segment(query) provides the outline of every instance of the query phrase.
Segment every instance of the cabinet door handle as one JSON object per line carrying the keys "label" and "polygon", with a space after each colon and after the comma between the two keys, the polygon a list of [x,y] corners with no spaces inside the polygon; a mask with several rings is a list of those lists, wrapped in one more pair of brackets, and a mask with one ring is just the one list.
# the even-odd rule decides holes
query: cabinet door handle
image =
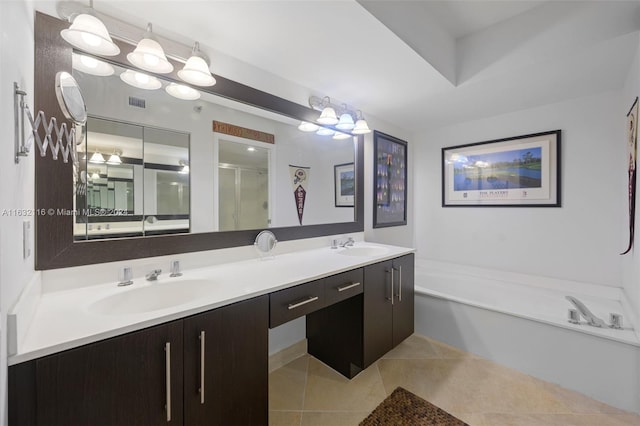
{"label": "cabinet door handle", "polygon": [[399,277],[398,288],[398,292],[397,297],[398,295],[398,301],[401,302],[402,300],[402,266],[401,266],[396,267],[398,268],[394,267],[391,269],[394,270],[398,271]]}
{"label": "cabinet door handle", "polygon": [[171,422],[171,347],[170,342],[165,342],[165,357],[166,379],[166,418],[167,422]]}
{"label": "cabinet door handle", "polygon": [[205,403],[205,331],[201,331],[199,336],[200,344],[200,387],[199,391],[200,395],[200,403],[203,404]]}
{"label": "cabinet door handle", "polygon": [[356,282],[342,287],[337,287],[337,291],[340,292],[356,287],[362,284],[360,282]]}
{"label": "cabinet door handle", "polygon": [[384,271],[391,274],[391,297],[389,298],[386,299],[389,300],[390,300],[392,305],[394,304],[394,272],[393,274],[394,269],[392,268],[389,270]]}
{"label": "cabinet door handle", "polygon": [[304,300],[297,303],[293,303],[288,305],[288,309],[291,310],[315,301],[319,299],[319,297],[317,296],[309,296],[308,298]]}

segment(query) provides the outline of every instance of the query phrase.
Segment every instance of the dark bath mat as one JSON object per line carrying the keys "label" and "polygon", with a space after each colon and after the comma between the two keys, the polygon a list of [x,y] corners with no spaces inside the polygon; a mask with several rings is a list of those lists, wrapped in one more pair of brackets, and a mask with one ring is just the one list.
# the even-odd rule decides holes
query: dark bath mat
{"label": "dark bath mat", "polygon": [[469,425],[429,402],[398,386],[382,403],[377,406],[371,414],[360,423],[360,426],[469,426]]}

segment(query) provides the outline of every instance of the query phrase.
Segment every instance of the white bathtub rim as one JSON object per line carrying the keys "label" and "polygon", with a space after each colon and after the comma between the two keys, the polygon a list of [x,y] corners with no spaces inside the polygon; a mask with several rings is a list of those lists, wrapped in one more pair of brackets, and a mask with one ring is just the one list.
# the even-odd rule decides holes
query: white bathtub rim
{"label": "white bathtub rim", "polygon": [[[590,335],[596,337],[621,343],[633,346],[640,348],[640,340],[634,331],[626,328],[623,330],[615,330],[615,332],[620,332],[629,331],[625,335],[613,336],[602,334],[598,328],[583,324],[579,325],[572,324],[568,322],[564,323],[538,318],[533,316],[511,311],[486,304],[432,290],[416,285],[415,290],[416,295],[427,296],[454,302],[478,308],[540,323]],[[633,337],[627,337],[630,333]]]}

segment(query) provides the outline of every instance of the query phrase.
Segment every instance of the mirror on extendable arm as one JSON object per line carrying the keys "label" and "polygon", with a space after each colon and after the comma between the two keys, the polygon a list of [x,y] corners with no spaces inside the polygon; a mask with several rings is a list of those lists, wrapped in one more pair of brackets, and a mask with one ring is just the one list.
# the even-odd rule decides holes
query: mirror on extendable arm
{"label": "mirror on extendable arm", "polygon": [[261,258],[272,257],[271,252],[275,247],[277,243],[277,240],[275,236],[272,232],[267,230],[263,230],[257,235],[255,240],[254,245],[258,252]]}
{"label": "mirror on extendable arm", "polygon": [[72,75],[67,72],[57,72],[56,77],[55,92],[62,111],[65,117],[77,125],[84,125],[87,120],[87,115],[85,102],[78,84]]}

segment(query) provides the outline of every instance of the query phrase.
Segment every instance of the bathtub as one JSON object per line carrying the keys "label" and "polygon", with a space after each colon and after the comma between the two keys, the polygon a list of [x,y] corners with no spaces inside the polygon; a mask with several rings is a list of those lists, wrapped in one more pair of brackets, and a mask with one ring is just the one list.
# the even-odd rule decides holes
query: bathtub
{"label": "bathtub", "polygon": [[[619,288],[499,271],[416,258],[415,282],[416,302],[415,327],[417,332],[548,381],[579,392],[619,408],[640,413],[640,339],[635,326],[637,322],[623,291]],[[624,328],[619,330],[572,324],[567,321],[567,310],[574,307],[565,298],[566,294],[577,297],[597,316],[608,322],[610,313],[623,314]]]}

